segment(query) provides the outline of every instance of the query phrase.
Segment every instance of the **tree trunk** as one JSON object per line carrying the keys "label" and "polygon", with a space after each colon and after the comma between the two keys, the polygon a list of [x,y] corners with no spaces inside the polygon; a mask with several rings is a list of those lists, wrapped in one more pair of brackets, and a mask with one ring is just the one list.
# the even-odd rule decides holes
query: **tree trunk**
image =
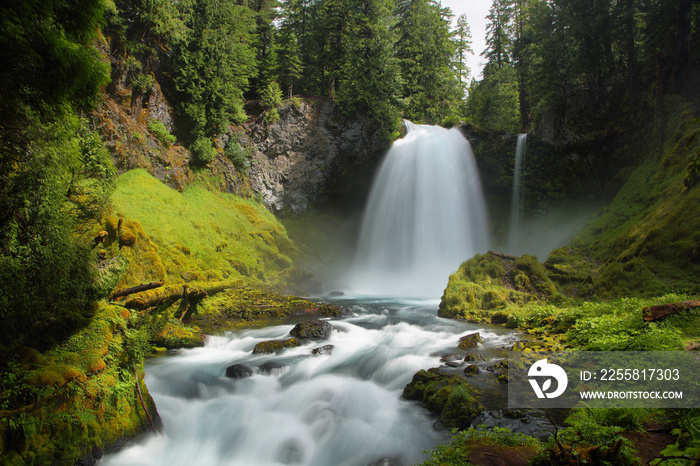
{"label": "tree trunk", "polygon": [[164,281],[161,280],[160,282],[154,282],[143,284],[133,287],[120,290],[116,292],[111,295],[111,299],[113,300],[120,297],[128,296],[128,295],[161,287],[164,285]]}
{"label": "tree trunk", "polygon": [[688,301],[658,305],[643,308],[643,320],[646,322],[651,322],[660,321],[672,315],[694,308],[700,307],[700,300],[696,300],[692,301]]}

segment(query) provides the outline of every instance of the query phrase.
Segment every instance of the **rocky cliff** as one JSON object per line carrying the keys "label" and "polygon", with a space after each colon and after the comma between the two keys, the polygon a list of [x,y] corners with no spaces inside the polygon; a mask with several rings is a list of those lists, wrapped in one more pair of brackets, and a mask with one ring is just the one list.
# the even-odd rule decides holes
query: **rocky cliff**
{"label": "rocky cliff", "polygon": [[[259,196],[269,210],[277,214],[298,214],[310,208],[337,203],[361,205],[369,188],[372,172],[381,155],[390,143],[366,117],[344,115],[332,100],[322,98],[288,99],[278,110],[280,119],[267,125],[262,116],[263,110],[258,102],[250,102],[246,107],[250,121],[239,127],[230,127],[227,133],[216,139],[217,156],[205,167],[194,165],[189,150],[168,133],[177,134],[176,119],[169,103],[156,78],[150,88],[144,93],[134,91],[121,81],[108,88],[97,111],[93,115],[94,123],[112,154],[120,172],[142,167],[160,180],[179,190],[184,189],[200,171],[214,175],[223,191],[249,197]],[[248,160],[242,168],[227,157],[224,149],[233,137],[248,154]],[[160,123],[166,132],[154,130],[154,124]]]}

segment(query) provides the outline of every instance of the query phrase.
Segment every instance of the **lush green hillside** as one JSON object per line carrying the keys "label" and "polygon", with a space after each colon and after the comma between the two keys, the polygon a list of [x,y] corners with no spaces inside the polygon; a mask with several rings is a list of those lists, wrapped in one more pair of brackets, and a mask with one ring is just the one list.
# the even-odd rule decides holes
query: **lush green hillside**
{"label": "lush green hillside", "polygon": [[[146,235],[157,247],[157,255],[162,263],[163,270],[138,275],[137,261],[131,264],[135,268],[122,284],[126,286],[163,279],[169,284],[225,281],[251,285],[282,286],[285,280],[299,278],[303,275],[293,264],[291,256],[297,253],[295,245],[290,241],[284,228],[260,203],[208,189],[202,183],[196,183],[179,192],[158,181],[143,170],[133,170],[118,177],[113,198],[112,217],[107,220],[106,227],[114,229],[119,217],[123,217],[122,229],[131,229],[120,234]],[[138,224],[127,221],[136,220]]]}

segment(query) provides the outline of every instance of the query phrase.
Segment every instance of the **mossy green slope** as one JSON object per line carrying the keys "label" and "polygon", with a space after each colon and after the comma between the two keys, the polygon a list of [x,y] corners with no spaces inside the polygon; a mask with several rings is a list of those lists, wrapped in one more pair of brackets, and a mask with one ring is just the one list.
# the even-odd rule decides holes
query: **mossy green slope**
{"label": "mossy green slope", "polygon": [[668,139],[660,156],[651,153],[645,162],[634,171],[610,205],[575,238],[572,245],[574,249],[603,263],[593,276],[590,292],[600,297],[619,296],[629,294],[652,296],[673,289],[699,291],[700,263],[700,190],[698,186],[688,189],[684,184],[698,144],[697,135],[700,130],[700,122],[688,110],[670,119],[667,128]]}
{"label": "mossy green slope", "polygon": [[[118,179],[113,198],[113,215],[136,220],[156,246],[165,271],[164,280],[170,284],[192,282],[239,281],[246,284],[273,286],[305,275],[294,267],[290,256],[296,249],[282,225],[259,203],[205,188],[201,183],[196,183],[179,192],[165,185],[141,169],[124,173]],[[148,277],[139,277],[138,281]]]}
{"label": "mossy green slope", "polygon": [[[494,310],[511,308],[534,302],[557,302],[564,296],[578,297],[586,299],[608,299],[627,296],[644,297],[660,296],[670,292],[698,293],[700,289],[700,188],[685,181],[692,178],[692,167],[698,150],[700,122],[691,111],[680,107],[668,120],[665,133],[669,135],[662,149],[656,150],[651,143],[642,164],[634,169],[612,202],[576,236],[569,246],[554,250],[543,265],[524,256],[513,261],[507,261],[498,257],[478,256],[462,264],[457,272],[451,276],[440,306],[440,316],[493,322]],[[517,267],[522,260],[528,261],[527,267]]]}
{"label": "mossy green slope", "polygon": [[3,391],[0,400],[0,464],[14,465],[37,464],[71,465],[81,458],[92,458],[93,448],[103,449],[122,439],[133,436],[149,428],[150,422],[141,404],[136,386],[138,377],[143,400],[152,417],[157,421],[155,407],[143,381],[143,368],[136,330],[129,328],[132,314],[124,308],[102,303],[91,324],[48,352],[41,354],[29,348],[12,364],[10,370],[1,374]]}

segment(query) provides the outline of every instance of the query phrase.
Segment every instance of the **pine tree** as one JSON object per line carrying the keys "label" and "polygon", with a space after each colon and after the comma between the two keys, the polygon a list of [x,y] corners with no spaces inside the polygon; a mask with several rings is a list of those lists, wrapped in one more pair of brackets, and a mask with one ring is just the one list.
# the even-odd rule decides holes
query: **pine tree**
{"label": "pine tree", "polygon": [[467,54],[474,54],[471,46],[472,42],[472,38],[466,14],[463,14],[458,17],[456,30],[454,32],[454,38],[456,45],[455,66],[462,90],[462,94],[463,96],[466,89],[470,74],[470,70],[467,64]]}
{"label": "pine tree", "polygon": [[459,83],[453,67],[455,48],[450,27],[451,11],[442,7],[433,0],[402,0],[397,3],[398,21],[396,28],[398,39],[396,46],[396,56],[400,60],[401,74],[404,84],[405,117],[418,121],[430,123],[438,123],[448,116],[455,114],[460,100]]}
{"label": "pine tree", "polygon": [[399,100],[401,89],[398,61],[393,57],[394,35],[390,27],[393,21],[391,0],[352,0],[352,8],[346,20],[347,28],[343,38],[346,49],[343,54],[344,59],[341,69],[341,78],[338,94],[338,102],[345,111],[366,114],[375,120],[388,134],[396,130],[400,121]]}
{"label": "pine tree", "polygon": [[[186,139],[191,143],[203,139],[208,139],[224,131],[227,125],[244,121],[246,116],[243,110],[243,95],[249,86],[249,82],[257,73],[256,52],[252,45],[254,40],[255,16],[253,11],[234,0],[192,0],[178,3],[185,23],[191,31],[179,50],[175,63],[175,83],[178,94],[178,111],[188,133]],[[202,147],[204,143],[200,142],[197,147]]]}

